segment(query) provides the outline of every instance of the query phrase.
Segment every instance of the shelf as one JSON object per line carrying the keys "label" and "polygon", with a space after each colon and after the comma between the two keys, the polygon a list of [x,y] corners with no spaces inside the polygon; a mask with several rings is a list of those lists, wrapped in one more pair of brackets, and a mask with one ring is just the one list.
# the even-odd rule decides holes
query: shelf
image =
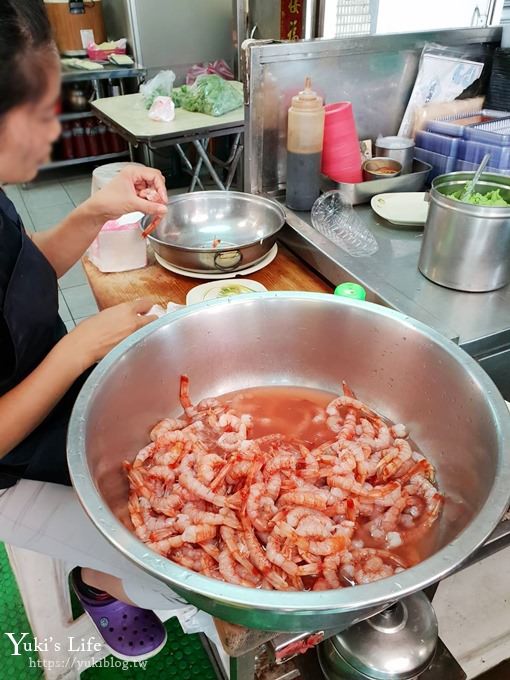
{"label": "shelf", "polygon": [[63,122],[66,121],[70,121],[84,118],[88,118],[92,117],[96,118],[96,116],[91,110],[83,112],[65,113],[59,114],[59,120]]}
{"label": "shelf", "polygon": [[55,161],[49,163],[41,167],[40,171],[50,170],[60,168],[93,162],[100,162],[125,157],[129,155],[128,151],[105,154],[96,156],[85,157],[67,160]]}
{"label": "shelf", "polygon": [[62,82],[76,82],[90,80],[119,79],[124,78],[140,78],[144,77],[146,73],[146,69],[138,65],[130,67],[124,67],[113,65],[107,65],[104,69],[92,70],[84,70],[74,69],[64,66],[62,68]]}

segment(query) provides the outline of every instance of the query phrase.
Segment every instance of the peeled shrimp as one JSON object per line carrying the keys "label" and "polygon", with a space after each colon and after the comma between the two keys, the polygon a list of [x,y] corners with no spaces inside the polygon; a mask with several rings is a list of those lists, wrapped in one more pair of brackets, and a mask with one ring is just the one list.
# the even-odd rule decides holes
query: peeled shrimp
{"label": "peeled shrimp", "polygon": [[404,463],[412,459],[412,450],[408,442],[403,439],[395,439],[393,445],[377,466],[376,473],[378,479],[385,482],[394,477]]}
{"label": "peeled shrimp", "polygon": [[412,543],[428,531],[441,512],[443,498],[434,484],[435,470],[429,461],[411,448],[404,424],[391,425],[357,398],[344,382],[343,395],[332,400],[323,410],[309,401],[299,405],[301,435],[270,434],[250,439],[256,427],[285,421],[279,412],[253,417],[240,410],[251,402],[239,395],[230,402],[206,398],[194,406],[189,396],[189,378],[182,376],[179,394],[185,414],[180,418],[163,418],[150,430],[150,443],[124,465],[130,485],[128,508],[136,536],[145,544],[185,568],[244,587],[258,587],[285,590],[322,590],[340,588],[391,576],[407,566],[392,550],[400,547],[411,565],[420,560]]}

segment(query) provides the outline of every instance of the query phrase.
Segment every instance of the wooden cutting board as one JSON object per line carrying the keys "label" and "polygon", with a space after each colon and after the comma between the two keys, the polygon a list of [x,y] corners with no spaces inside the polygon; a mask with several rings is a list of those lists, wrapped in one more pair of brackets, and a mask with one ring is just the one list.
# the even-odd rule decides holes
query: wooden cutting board
{"label": "wooden cutting board", "polygon": [[[82,262],[92,290],[100,310],[125,302],[147,297],[155,304],[165,305],[170,301],[180,304],[185,304],[186,296],[190,289],[205,282],[204,281],[172,273],[158,265],[152,258],[147,267],[134,271],[106,274],[101,272],[85,257]],[[333,292],[332,286],[326,282],[281,244],[279,244],[279,251],[274,261],[262,270],[252,274],[248,278],[258,281],[271,291],[282,291]],[[241,276],[238,280],[243,281]]]}

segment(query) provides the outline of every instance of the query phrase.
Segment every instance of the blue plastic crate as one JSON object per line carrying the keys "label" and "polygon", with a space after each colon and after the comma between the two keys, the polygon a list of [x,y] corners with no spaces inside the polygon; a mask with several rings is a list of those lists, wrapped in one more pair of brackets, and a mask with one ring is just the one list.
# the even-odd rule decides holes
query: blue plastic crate
{"label": "blue plastic crate", "polygon": [[465,132],[465,138],[478,142],[494,145],[510,145],[510,118],[507,118],[475,126],[471,128],[467,128]]}
{"label": "blue plastic crate", "polygon": [[456,160],[456,156],[447,156],[416,147],[414,155],[417,159],[430,164],[432,169],[428,179],[429,182],[438,175],[448,173],[454,171]]}
{"label": "blue plastic crate", "polygon": [[479,164],[482,160],[486,153],[490,154],[489,164],[491,168],[506,170],[510,169],[510,146],[497,146],[475,142],[471,140],[460,140],[457,156],[459,160],[464,160],[470,163]]}
{"label": "blue plastic crate", "polygon": [[[478,168],[479,164],[466,161],[458,159],[455,165],[455,171],[474,172]],[[501,169],[487,166],[484,172],[490,172],[503,175],[508,176],[509,172]]]}
{"label": "blue plastic crate", "polygon": [[426,131],[421,131],[416,133],[415,140],[416,145],[422,149],[447,156],[456,156],[460,139],[457,137],[453,137],[442,134],[434,133]]}
{"label": "blue plastic crate", "polygon": [[[465,136],[466,129],[475,125],[485,124],[496,121],[502,118],[509,118],[510,112],[506,111],[499,111],[491,109],[482,109],[484,110],[474,112],[467,114],[461,114],[451,117],[427,122],[427,130],[433,132],[461,138]],[[465,122],[462,124],[458,123],[459,119]]]}

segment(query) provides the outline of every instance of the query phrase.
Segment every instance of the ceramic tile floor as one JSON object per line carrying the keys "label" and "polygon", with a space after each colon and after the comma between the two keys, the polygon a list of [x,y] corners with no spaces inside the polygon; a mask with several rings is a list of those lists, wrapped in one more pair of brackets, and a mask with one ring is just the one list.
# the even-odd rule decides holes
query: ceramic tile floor
{"label": "ceramic tile floor", "polygon": [[[42,231],[55,225],[90,195],[91,175],[87,174],[82,176],[58,179],[40,180],[28,187],[12,186],[5,188],[7,194],[14,204],[23,220],[26,229],[33,232]],[[69,330],[82,320],[94,314],[98,309],[81,265],[77,262],[59,281],[59,308],[61,317]]]}

